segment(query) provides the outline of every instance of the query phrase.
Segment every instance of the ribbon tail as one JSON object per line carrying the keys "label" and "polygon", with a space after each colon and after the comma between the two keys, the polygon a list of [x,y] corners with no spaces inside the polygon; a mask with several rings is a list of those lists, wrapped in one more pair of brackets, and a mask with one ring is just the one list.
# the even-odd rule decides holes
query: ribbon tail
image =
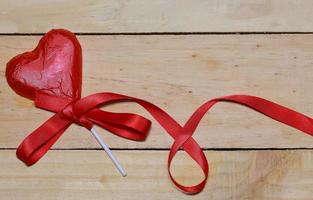
{"label": "ribbon tail", "polygon": [[58,139],[70,125],[71,122],[61,117],[59,113],[57,113],[43,124],[26,137],[22,142],[17,149],[16,153],[17,157],[27,165],[30,166],[34,164],[43,156]]}
{"label": "ribbon tail", "polygon": [[312,136],[313,136],[313,119],[303,114],[291,109],[273,102],[267,100],[259,97],[246,95],[233,95],[231,96],[223,97],[215,99],[219,101],[227,101],[243,105],[261,113],[275,120],[285,124],[299,130]]}

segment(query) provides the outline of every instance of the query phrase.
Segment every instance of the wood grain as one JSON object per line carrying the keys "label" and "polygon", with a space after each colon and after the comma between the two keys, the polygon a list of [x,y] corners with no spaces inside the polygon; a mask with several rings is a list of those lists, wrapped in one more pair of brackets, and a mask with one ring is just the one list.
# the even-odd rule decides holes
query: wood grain
{"label": "wood grain", "polygon": [[[313,60],[312,53],[313,39],[311,35],[194,35],[188,36],[80,36],[84,55],[83,90],[84,95],[102,91],[110,91],[143,98],[152,102],[166,110],[181,123],[185,122],[192,112],[205,101],[215,97],[233,94],[248,94],[260,96],[293,108],[308,115],[313,116],[313,98],[311,94],[313,78]],[[313,139],[309,136],[265,117],[260,114],[241,106],[232,104],[223,103],[213,108],[211,112],[204,118],[194,136],[204,148],[266,148],[313,147]],[[1,36],[0,41],[0,76],[0,122],[1,126],[0,143],[0,148],[15,148],[24,137],[47,119],[52,113],[34,108],[32,102],[15,94],[7,84],[5,78],[5,64],[13,56],[34,47],[40,36]],[[134,142],[119,138],[102,130],[100,131],[111,147],[122,148],[168,148],[171,144],[172,140],[153,119],[153,127],[147,142]],[[94,148],[98,146],[88,131],[80,127],[72,126],[64,135],[54,147],[61,148]],[[110,111],[123,112],[135,112],[152,119],[150,115],[136,104],[124,103],[103,108]]]}
{"label": "wood grain", "polygon": [[[284,199],[293,200],[307,200],[312,199],[313,191],[312,187],[313,165],[313,154],[312,150],[302,151],[233,151],[229,152],[217,151],[207,151],[206,154],[210,162],[210,177],[207,185],[203,192],[195,196],[184,195],[174,188],[167,176],[166,166],[167,152],[161,151],[122,151],[114,152],[120,159],[129,174],[126,178],[122,178],[102,151],[51,151],[35,166],[28,168],[15,158],[15,152],[10,150],[1,150],[0,155],[0,196],[6,199],[23,199],[27,200],[48,199],[96,199],[174,199],[239,199],[243,200],[252,199],[280,200]],[[172,169],[178,180],[186,184],[195,184],[203,177],[193,162],[184,154],[180,152],[176,158]]]}
{"label": "wood grain", "polygon": [[[15,157],[15,149],[25,136],[49,118],[52,113],[34,108],[32,102],[17,95],[10,89],[5,80],[5,66],[7,61],[15,55],[33,49],[40,37],[32,34],[45,32],[53,28],[66,28],[85,35],[79,36],[84,52],[83,95],[104,91],[110,91],[143,98],[152,102],[168,111],[182,125],[197,107],[211,98],[233,94],[247,94],[260,96],[295,109],[313,117],[313,99],[312,95],[313,69],[312,47],[313,43],[313,2],[308,0],[293,1],[273,0],[235,0],[229,1],[209,0],[184,1],[96,0],[47,0],[43,1],[1,0],[0,5],[0,190],[0,199],[19,200],[60,199],[169,199],[282,200],[311,200],[313,195],[313,138],[241,106],[225,103],[215,106],[202,121],[194,137],[203,148],[247,148],[247,150],[234,150],[204,151],[210,163],[210,178],[203,192],[194,196],[184,195],[174,187],[167,175],[167,156],[172,140],[154,120],[149,138],[144,142],[134,142],[119,138],[103,130],[98,130],[112,148],[121,148],[113,151],[129,174],[123,179],[103,151],[94,149],[100,147],[86,129],[73,125],[39,163],[31,167],[27,167]],[[198,183],[203,177],[197,165],[181,150],[173,161],[172,171],[179,182],[189,185]],[[152,119],[142,108],[129,102],[107,106],[103,109],[116,112],[134,112]],[[261,32],[306,33],[302,34],[252,34]],[[288,150],[284,148],[311,148],[304,150]],[[266,148],[281,148],[286,150],[270,150]],[[237,32],[250,34],[236,35]],[[78,151],[71,148],[83,148]],[[250,150],[264,148],[268,150]]]}
{"label": "wood grain", "polygon": [[7,0],[0,1],[0,33],[42,33],[54,28],[68,28],[75,32],[94,33],[165,32],[295,32],[313,31],[313,13],[312,15],[313,3],[309,0],[294,1],[274,0],[241,0],[223,1],[215,0],[207,1],[203,0],[189,1],[179,1],[181,0],[168,1],[114,0],[57,0],[47,0],[43,1],[31,0],[27,1],[19,0],[15,1]]}

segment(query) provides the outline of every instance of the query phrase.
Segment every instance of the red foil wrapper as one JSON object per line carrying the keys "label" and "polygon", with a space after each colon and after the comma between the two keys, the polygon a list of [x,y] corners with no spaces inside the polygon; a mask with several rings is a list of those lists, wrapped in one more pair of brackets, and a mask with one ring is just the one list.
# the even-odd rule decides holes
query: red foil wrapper
{"label": "red foil wrapper", "polygon": [[44,35],[37,46],[33,51],[24,53],[16,56],[7,63],[6,75],[7,81],[11,88],[18,94],[34,101],[36,92],[39,91],[46,94],[64,98],[77,99],[81,97],[82,73],[82,49],[75,35],[67,30],[60,29],[56,29],[50,31]]}

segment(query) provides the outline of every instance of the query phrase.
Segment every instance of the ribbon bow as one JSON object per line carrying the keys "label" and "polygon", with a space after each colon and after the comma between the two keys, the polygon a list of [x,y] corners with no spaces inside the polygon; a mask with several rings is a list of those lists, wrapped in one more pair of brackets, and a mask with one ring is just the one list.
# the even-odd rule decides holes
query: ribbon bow
{"label": "ribbon bow", "polygon": [[[37,92],[34,106],[57,113],[49,119],[29,135],[24,140],[19,146],[17,150],[17,154],[18,158],[30,166],[37,162],[50,148],[71,124],[75,123],[84,127],[90,130],[94,124],[96,124],[119,136],[132,140],[140,141],[145,140],[148,134],[151,124],[149,120],[139,115],[124,113],[114,113],[103,111],[91,104],[84,104],[92,99],[94,97],[86,97],[82,99],[71,101],[67,99],[48,95]],[[106,99],[102,102],[105,103]]]}
{"label": "ribbon bow", "polygon": [[[313,119],[307,116],[280,105],[258,97],[245,95],[235,95],[216,98],[206,102],[195,111],[183,127],[179,124],[168,114],[160,108],[149,102],[141,99],[113,93],[98,93],[79,99],[72,101],[58,97],[51,96],[38,92],[36,95],[35,103],[36,107],[57,113],[24,139],[17,149],[17,157],[27,165],[31,165],[37,162],[51,147],[72,123],[78,124],[90,130],[94,123],[119,136],[132,140],[140,141],[145,140],[148,134],[151,124],[149,120],[139,115],[127,113],[114,113],[102,111],[99,108],[107,104],[122,101],[132,101],[137,103],[147,110],[168,133],[174,140],[169,152],[168,161],[168,173],[175,186],[187,194],[194,194],[202,191],[205,186],[209,172],[209,165],[204,153],[198,143],[194,140],[192,136],[200,121],[208,110],[218,102],[230,102],[243,105],[255,110],[275,120],[279,121],[306,133],[313,136]],[[203,171],[205,177],[199,184],[192,186],[185,186],[177,182],[172,175],[170,169],[172,160],[180,148],[187,152]]]}

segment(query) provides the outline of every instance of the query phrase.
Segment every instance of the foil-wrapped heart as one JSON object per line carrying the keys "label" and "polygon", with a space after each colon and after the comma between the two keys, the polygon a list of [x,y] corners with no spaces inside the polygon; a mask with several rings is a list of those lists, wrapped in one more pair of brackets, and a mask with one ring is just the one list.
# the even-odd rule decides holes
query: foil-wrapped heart
{"label": "foil-wrapped heart", "polygon": [[18,94],[29,99],[34,100],[35,98],[36,92],[39,92],[54,96],[73,99],[77,99],[81,97],[82,73],[82,50],[78,40],[74,34],[64,29],[54,29],[45,34],[39,42],[36,48],[32,51],[23,53],[16,56],[7,63],[6,74],[7,81],[12,89]]}

